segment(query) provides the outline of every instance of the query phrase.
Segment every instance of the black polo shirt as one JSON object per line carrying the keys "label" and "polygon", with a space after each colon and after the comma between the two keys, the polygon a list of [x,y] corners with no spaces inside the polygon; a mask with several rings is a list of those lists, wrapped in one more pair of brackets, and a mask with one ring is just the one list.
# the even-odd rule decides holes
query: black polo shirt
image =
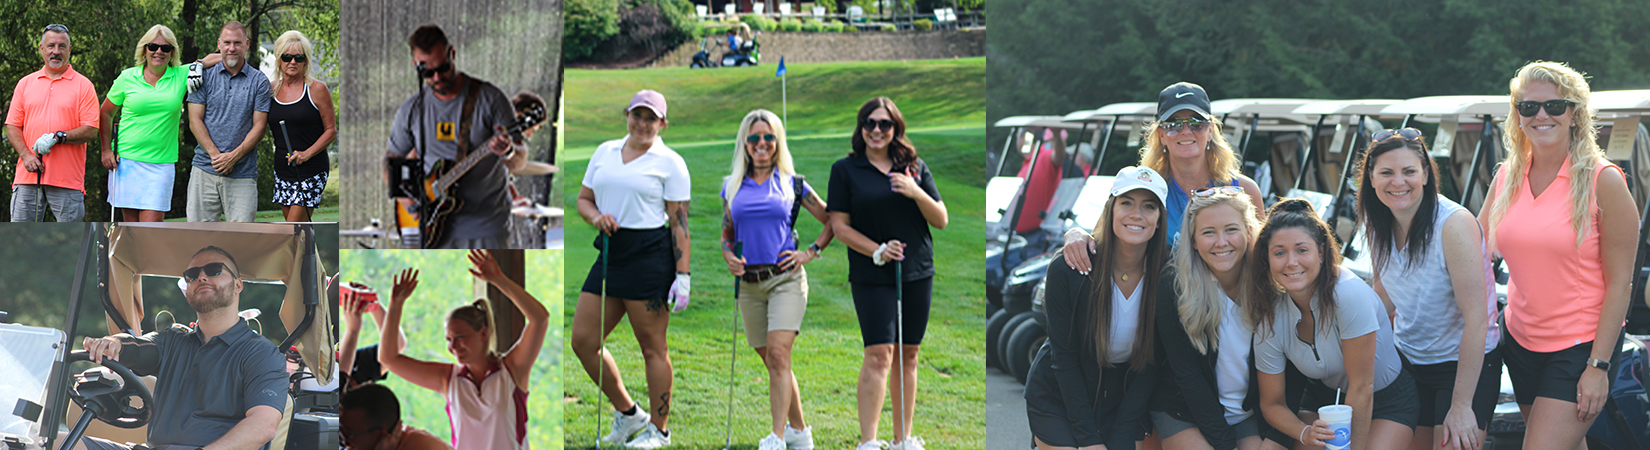
{"label": "black polo shirt", "polygon": [[[932,241],[929,225],[915,201],[892,191],[890,177],[873,166],[865,156],[854,154],[833,163],[828,188],[829,198],[827,210],[851,214],[851,227],[877,243],[896,239],[906,244],[902,265],[904,280],[911,281],[934,276]],[[869,256],[849,249],[850,282],[889,285],[894,284],[892,263],[877,267]],[[925,163],[919,158],[913,164],[917,171],[917,185],[937,202],[942,200]]]}
{"label": "black polo shirt", "polygon": [[229,329],[209,342],[202,342],[200,331],[180,326],[149,333],[137,338],[123,337],[122,361],[139,375],[153,375],[157,378],[153,395],[155,403],[148,429],[148,442],[151,446],[162,445],[205,446],[220,438],[243,419],[247,410],[258,405],[268,405],[280,411],[285,409],[288,398],[288,378],[285,369],[285,359],[274,344],[250,330],[243,318]]}

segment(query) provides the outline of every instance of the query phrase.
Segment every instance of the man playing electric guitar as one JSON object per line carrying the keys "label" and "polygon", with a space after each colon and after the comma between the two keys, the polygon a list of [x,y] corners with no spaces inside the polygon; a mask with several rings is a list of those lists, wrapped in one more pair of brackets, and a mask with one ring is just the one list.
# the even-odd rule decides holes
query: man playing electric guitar
{"label": "man playing electric guitar", "polygon": [[[494,249],[505,248],[508,238],[509,198],[506,192],[508,168],[526,164],[525,150],[504,129],[516,121],[509,98],[496,86],[458,71],[453,64],[457,52],[439,27],[428,23],[416,29],[408,39],[412,59],[426,88],[399,105],[388,141],[389,157],[421,158],[426,174],[436,175],[436,164],[444,160],[450,165],[477,151],[489,152],[466,171],[448,193],[457,206],[456,210],[437,215],[410,199],[397,198],[399,206],[412,213],[431,212],[433,217],[422,217],[422,248],[463,248]],[[429,197],[418,199],[429,205]]]}

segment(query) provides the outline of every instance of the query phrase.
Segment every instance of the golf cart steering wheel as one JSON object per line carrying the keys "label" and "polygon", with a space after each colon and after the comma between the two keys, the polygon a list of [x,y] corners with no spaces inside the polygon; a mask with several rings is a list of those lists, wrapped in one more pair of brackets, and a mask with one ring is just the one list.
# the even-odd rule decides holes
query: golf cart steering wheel
{"label": "golf cart steering wheel", "polygon": [[[102,373],[92,370],[82,373],[70,393],[70,398],[83,410],[83,414],[94,414],[97,419],[116,427],[130,429],[141,427],[149,423],[154,402],[151,392],[138,376],[128,368],[111,358],[105,358],[100,364],[121,378],[117,386],[112,379],[103,378]],[[89,353],[82,350],[69,353],[68,362],[90,361]],[[134,397],[140,400],[142,407],[133,407],[131,401]]]}

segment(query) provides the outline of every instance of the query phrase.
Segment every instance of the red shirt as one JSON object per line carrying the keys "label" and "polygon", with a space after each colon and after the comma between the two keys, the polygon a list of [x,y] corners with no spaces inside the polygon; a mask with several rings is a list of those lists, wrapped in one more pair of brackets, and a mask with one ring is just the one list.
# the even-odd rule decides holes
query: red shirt
{"label": "red shirt", "polygon": [[[59,79],[51,79],[43,68],[20,79],[16,85],[6,120],[7,125],[21,127],[24,145],[31,151],[34,143],[41,135],[70,130],[83,126],[99,127],[100,114],[98,102],[92,83],[70,66]],[[22,169],[21,155],[16,166],[20,169],[14,179],[14,185],[44,184],[84,192],[84,174],[86,162],[86,145],[58,143],[43,159],[46,166],[44,181],[40,180],[40,174]]]}
{"label": "red shirt", "polygon": [[[1031,154],[1027,156],[1017,176],[1025,180],[1024,190],[1025,195],[1020,205],[1019,219],[1015,224],[1015,233],[1027,233],[1038,228],[1042,220],[1038,215],[1047,210],[1059,185],[1062,174],[1050,145],[1043,145],[1037,153],[1035,167],[1031,162]],[[1029,170],[1032,176],[1027,176]]]}

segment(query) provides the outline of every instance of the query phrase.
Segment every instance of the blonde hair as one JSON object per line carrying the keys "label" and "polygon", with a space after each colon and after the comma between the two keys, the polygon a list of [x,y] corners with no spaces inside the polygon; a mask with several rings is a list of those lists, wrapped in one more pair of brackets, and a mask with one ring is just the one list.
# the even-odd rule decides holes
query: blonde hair
{"label": "blonde hair", "polygon": [[1183,230],[1180,234],[1180,241],[1174,249],[1170,264],[1176,271],[1177,307],[1181,324],[1193,346],[1202,354],[1207,354],[1219,346],[1220,328],[1227,304],[1221,298],[1223,289],[1196,249],[1194,227],[1196,216],[1210,206],[1228,205],[1240,214],[1246,239],[1241,250],[1246,254],[1238,260],[1239,285],[1234,292],[1225,292],[1226,296],[1241,304],[1243,298],[1249,293],[1248,284],[1252,281],[1245,274],[1248,267],[1248,252],[1252,252],[1256,235],[1262,225],[1255,217],[1254,205],[1247,194],[1232,194],[1217,193],[1209,197],[1193,197],[1186,210]]}
{"label": "blonde hair", "polygon": [[157,35],[163,38],[169,45],[173,45],[174,49],[169,55],[169,61],[168,66],[179,66],[181,57],[180,54],[182,49],[172,30],[166,26],[157,24],[153,26],[141,37],[136,46],[134,54],[134,61],[137,67],[141,68],[145,66],[145,55],[146,51],[145,46],[153,41]]}
{"label": "blonde hair", "polygon": [[[291,45],[296,44],[300,47],[300,51],[307,57],[308,62],[304,63],[304,77],[306,84],[316,81],[313,75],[314,69],[314,47],[308,38],[302,33],[296,30],[290,30],[281,34],[275,42],[274,48],[279,66],[279,58]],[[284,70],[277,69],[271,82],[272,91],[277,90],[285,77]]]}
{"label": "blonde hair", "polygon": [[1506,127],[1504,143],[1507,152],[1499,176],[1504,183],[1492,197],[1492,206],[1487,212],[1487,247],[1495,251],[1497,225],[1507,212],[1514,194],[1522,187],[1524,176],[1531,164],[1533,148],[1520,125],[1524,119],[1517,111],[1517,103],[1523,100],[1524,91],[1533,83],[1546,82],[1556,86],[1561,98],[1575,103],[1571,110],[1573,127],[1569,131],[1570,143],[1568,148],[1571,210],[1570,219],[1576,238],[1576,246],[1580,246],[1588,231],[1588,214],[1594,203],[1595,173],[1603,154],[1597,143],[1597,130],[1594,126],[1593,111],[1590,104],[1590,89],[1583,74],[1562,63],[1542,61],[1526,64],[1509,83],[1510,93],[1508,122],[1517,124]]}
{"label": "blonde hair", "polygon": [[[756,109],[747,114],[741,122],[735,141],[730,174],[724,181],[725,200],[732,202],[747,173],[749,156],[746,152],[747,143],[746,139],[752,126],[758,122],[766,123],[771,129],[776,138],[773,160],[775,164],[775,173],[793,177],[796,175],[786,141],[786,132],[777,115],[765,109]],[[780,187],[786,198],[794,197],[790,183],[781,183]]]}
{"label": "blonde hair", "polygon": [[[1221,185],[1229,184],[1242,169],[1242,160],[1234,151],[1221,132],[1221,122],[1208,117],[1204,117],[1209,125],[1205,132],[1210,134],[1209,144],[1205,151],[1206,164],[1210,173],[1210,182]],[[1162,121],[1150,123],[1151,132],[1147,133],[1144,144],[1140,149],[1140,165],[1149,167],[1168,178],[1173,178],[1166,146],[1159,138],[1160,132],[1167,132],[1161,129]]]}

